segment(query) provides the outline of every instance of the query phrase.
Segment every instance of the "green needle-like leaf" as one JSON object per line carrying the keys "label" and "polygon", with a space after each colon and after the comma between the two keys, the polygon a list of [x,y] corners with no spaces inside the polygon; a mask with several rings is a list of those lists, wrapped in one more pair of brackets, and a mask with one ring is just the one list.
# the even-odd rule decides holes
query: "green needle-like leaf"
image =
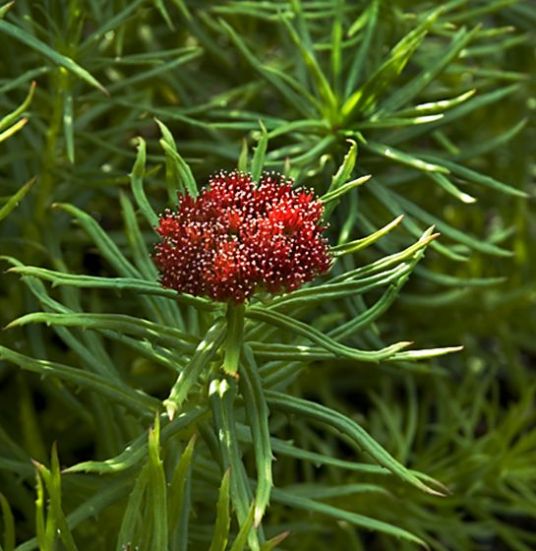
{"label": "green needle-like leaf", "polygon": [[294,43],[299,50],[307,68],[309,71],[317,89],[317,93],[324,103],[325,107],[323,110],[327,118],[331,120],[337,115],[337,100],[333,91],[312,50],[306,47],[305,43],[298,35],[287,18],[282,17],[281,20],[286,27]]}
{"label": "green needle-like leaf", "polygon": [[330,249],[332,254],[336,257],[342,256],[348,254],[352,254],[367,247],[368,247],[389,233],[400,224],[403,218],[402,214],[391,222],[367,237],[332,247]]}
{"label": "green needle-like leaf", "polygon": [[445,8],[441,7],[426,16],[423,21],[405,36],[391,51],[387,59],[363,85],[347,99],[342,108],[342,114],[346,121],[355,117],[357,112],[363,116],[369,114],[374,110],[385,91],[402,71],[415,51],[421,44],[432,25]]}
{"label": "green needle-like leaf", "polygon": [[239,381],[241,390],[244,400],[253,438],[257,471],[257,484],[255,500],[254,526],[259,527],[269,501],[273,483],[272,478],[272,454],[269,424],[269,411],[267,406],[257,365],[251,349],[246,345],[243,352],[244,362]]}
{"label": "green needle-like leaf", "polygon": [[217,514],[214,526],[214,530],[209,551],[225,551],[229,537],[231,519],[230,510],[230,469],[225,471],[225,472],[221,483],[217,505]]}
{"label": "green needle-like leaf", "polygon": [[218,321],[210,328],[205,337],[198,345],[192,357],[179,376],[172,388],[168,398],[164,402],[169,418],[172,419],[181,407],[192,387],[197,381],[203,370],[207,370],[210,363],[223,341],[225,334],[221,321]]}
{"label": "green needle-like leaf", "polygon": [[290,331],[306,338],[321,346],[325,350],[333,353],[338,356],[365,362],[378,362],[386,359],[402,349],[410,345],[411,342],[403,341],[379,350],[373,351],[355,349],[338,343],[334,341],[316,329],[296,320],[290,318],[278,312],[262,310],[256,307],[250,307],[245,315],[250,319],[254,319],[260,321],[279,327],[285,331]]}
{"label": "green needle-like leaf", "polygon": [[224,349],[224,353],[223,370],[228,374],[234,376],[237,372],[239,364],[243,340],[245,306],[241,304],[228,303],[227,307],[226,316],[226,335]]}
{"label": "green needle-like leaf", "polygon": [[14,551],[15,547],[15,527],[13,514],[9,503],[4,495],[0,492],[0,505],[2,512],[4,532],[3,537],[3,551]]}
{"label": "green needle-like leaf", "polygon": [[401,479],[425,492],[436,495],[442,495],[434,489],[426,485],[416,476],[394,458],[360,426],[356,422],[329,408],[309,401],[289,396],[270,390],[266,392],[268,404],[277,410],[304,416],[322,423],[348,437],[382,466],[386,468]]}
{"label": "green needle-like leaf", "polygon": [[97,80],[85,69],[70,58],[61,54],[40,40],[30,34],[26,31],[6,21],[0,19],[0,31],[25,44],[39,53],[54,63],[66,69],[79,78],[103,92],[108,93],[103,85]]}
{"label": "green needle-like leaf", "polygon": [[[241,526],[239,531],[229,551],[245,551],[248,540],[248,536],[253,525],[254,521],[254,506],[252,505],[245,520]],[[253,546],[252,549],[258,548],[258,546]]]}
{"label": "green needle-like leaf", "polygon": [[146,463],[138,475],[133,488],[130,494],[123,516],[117,540],[116,551],[123,551],[128,546],[139,540],[141,531],[137,528],[141,521],[140,512],[144,496],[146,492],[149,481],[149,467]]}
{"label": "green needle-like leaf", "polygon": [[132,389],[128,386],[92,373],[88,373],[81,370],[44,360],[35,359],[18,353],[2,346],[0,350],[0,359],[8,361],[26,370],[42,375],[56,376],[60,379],[107,396],[112,400],[123,404],[135,411],[144,415],[159,409],[160,405],[159,401],[142,392]]}
{"label": "green needle-like leaf", "polygon": [[181,194],[186,194],[194,198],[198,196],[197,184],[189,166],[178,152],[176,146],[175,141],[170,131],[162,122],[157,119],[156,121],[160,129],[163,136],[160,143],[166,154],[166,165],[171,178],[175,185],[177,191]]}
{"label": "green needle-like leaf", "polygon": [[24,101],[18,108],[1,119],[0,120],[0,131],[1,131],[8,127],[17,121],[17,120],[28,108],[32,101],[34,94],[36,86],[35,80],[30,85],[29,91]]}
{"label": "green needle-like leaf", "polygon": [[159,342],[167,346],[190,352],[194,350],[198,342],[195,338],[177,329],[132,316],[117,314],[98,314],[74,313],[70,314],[52,313],[36,313],[26,315],[10,323],[6,328],[21,326],[31,323],[45,323],[49,325],[59,325],[69,327],[80,327],[85,329],[108,330],[114,331],[120,334],[129,334],[155,342]]}
{"label": "green needle-like leaf", "polygon": [[130,176],[132,191],[138,207],[143,215],[152,227],[155,227],[158,223],[158,217],[157,215],[151,206],[146,196],[143,185],[143,178],[145,174],[146,156],[146,142],[140,137],[138,141],[136,160],[131,173]]}
{"label": "green needle-like leaf", "polygon": [[209,398],[211,402],[212,409],[225,469],[230,469],[231,475],[230,485],[231,491],[231,501],[236,512],[241,530],[240,542],[244,536],[251,548],[258,551],[259,547],[258,538],[256,532],[253,528],[255,509],[255,505],[251,503],[251,491],[238,446],[233,406],[236,393],[236,382],[230,378],[212,380],[209,387]]}
{"label": "green needle-like leaf", "polygon": [[186,551],[188,544],[189,514],[192,506],[190,497],[192,468],[192,462],[194,455],[194,448],[197,436],[195,434],[189,441],[180,458],[174,472],[168,491],[168,532],[171,534],[177,548]]}
{"label": "green needle-like leaf", "polygon": [[422,546],[427,548],[426,543],[421,539],[408,531],[390,524],[362,515],[356,513],[345,511],[337,507],[329,505],[279,489],[274,489],[274,499],[288,506],[299,508],[312,513],[318,513],[346,521],[355,526],[367,529],[386,533],[399,539],[408,541]]}
{"label": "green needle-like leaf", "polygon": [[28,119],[22,118],[6,130],[0,133],[0,144],[6,140],[14,135],[24,127],[28,123]]}
{"label": "green needle-like leaf", "polygon": [[[112,458],[102,461],[87,461],[79,463],[65,469],[64,473],[75,473],[80,472],[102,474],[109,474],[124,471],[138,465],[147,455],[147,435],[143,433],[128,444],[124,451]],[[179,414],[171,421],[164,426],[161,433],[161,439],[164,443],[170,438],[185,429],[193,426],[206,414],[206,410],[199,408],[193,408],[187,412]]]}
{"label": "green needle-like leaf", "polygon": [[156,414],[154,426],[149,429],[148,444],[148,472],[149,504],[152,515],[152,525],[153,531],[151,541],[151,547],[155,549],[163,549],[167,547],[168,543],[168,526],[167,485],[162,460],[160,456],[160,418]]}
{"label": "green needle-like leaf", "polygon": [[[481,28],[477,27],[469,32],[464,28],[460,29],[453,38],[450,45],[446,50],[442,50],[441,54],[434,62],[429,64],[415,77],[402,87],[398,89],[388,98],[383,102],[380,108],[374,115],[375,118],[380,118],[387,113],[391,113],[400,107],[407,104],[429,84],[436,78],[438,74],[446,68],[460,53],[463,49],[477,34]],[[449,102],[443,102],[443,110],[464,102],[472,93],[468,92]],[[425,110],[430,108],[422,106],[420,110]]]}
{"label": "green needle-like leaf", "polygon": [[188,295],[180,294],[173,290],[164,288],[157,283],[135,278],[110,278],[70,274],[63,273],[31,266],[17,266],[7,271],[38,277],[51,282],[55,285],[60,285],[71,286],[81,288],[93,288],[108,289],[117,291],[128,290],[136,293],[160,296],[174,299],[182,303],[190,305],[203,310],[211,311],[221,309],[219,305],[210,302],[205,299]]}
{"label": "green needle-like leaf", "polygon": [[13,211],[30,190],[35,182],[35,177],[21,187],[15,194],[11,196],[8,200],[0,209],[0,220],[4,219],[7,216]]}
{"label": "green needle-like leaf", "polygon": [[265,158],[267,149],[268,141],[268,134],[266,128],[262,122],[260,122],[261,126],[261,134],[257,146],[254,151],[252,162],[251,172],[253,181],[258,182],[261,176],[265,162]]}

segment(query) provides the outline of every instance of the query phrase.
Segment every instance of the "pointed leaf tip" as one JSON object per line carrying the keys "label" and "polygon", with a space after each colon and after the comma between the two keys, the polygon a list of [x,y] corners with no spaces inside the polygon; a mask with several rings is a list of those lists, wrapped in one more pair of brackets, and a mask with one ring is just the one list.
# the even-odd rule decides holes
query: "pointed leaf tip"
{"label": "pointed leaf tip", "polygon": [[163,404],[166,410],[167,416],[171,422],[174,418],[177,411],[177,405],[173,402],[169,400],[164,400]]}

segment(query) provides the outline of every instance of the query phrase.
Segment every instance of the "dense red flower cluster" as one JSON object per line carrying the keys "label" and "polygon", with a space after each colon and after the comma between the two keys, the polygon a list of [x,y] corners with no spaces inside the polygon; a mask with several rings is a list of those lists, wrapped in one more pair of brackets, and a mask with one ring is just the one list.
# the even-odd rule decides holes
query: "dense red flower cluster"
{"label": "dense red flower cluster", "polygon": [[292,181],[277,173],[264,173],[257,187],[250,174],[235,171],[230,173],[220,172],[211,178],[208,185],[196,199],[189,196],[180,196],[178,209],[174,211],[166,210],[161,216],[156,230],[163,240],[156,245],[154,259],[161,272],[161,281],[164,286],[197,296],[206,296],[219,301],[245,302],[258,288],[274,293],[294,290],[330,268],[330,259],[327,240],[323,236],[324,226],[319,222],[324,208],[312,191],[292,188]]}

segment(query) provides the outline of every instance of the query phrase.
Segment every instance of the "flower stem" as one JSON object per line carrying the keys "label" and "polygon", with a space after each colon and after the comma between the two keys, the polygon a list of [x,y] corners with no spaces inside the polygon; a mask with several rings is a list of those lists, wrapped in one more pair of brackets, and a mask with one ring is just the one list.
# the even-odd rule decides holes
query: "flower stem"
{"label": "flower stem", "polygon": [[227,324],[227,329],[224,354],[223,368],[225,372],[235,377],[238,369],[243,340],[244,318],[245,306],[242,304],[228,303],[226,314]]}

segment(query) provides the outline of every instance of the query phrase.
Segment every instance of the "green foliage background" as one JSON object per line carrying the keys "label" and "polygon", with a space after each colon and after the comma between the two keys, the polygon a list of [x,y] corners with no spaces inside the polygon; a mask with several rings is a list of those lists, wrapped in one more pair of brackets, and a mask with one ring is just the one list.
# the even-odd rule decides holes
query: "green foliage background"
{"label": "green foliage background", "polygon": [[[29,313],[0,335],[0,490],[2,549],[207,549],[415,549],[420,541],[437,550],[530,550],[536,548],[535,307],[534,144],[536,9],[530,0],[453,0],[447,3],[395,0],[190,1],[182,0],[19,0],[0,6],[0,250],[11,273],[0,274],[0,323],[4,326]],[[202,300],[182,299],[160,290],[147,252],[154,241],[154,213],[175,202],[176,190],[203,184],[213,171],[236,167],[283,170],[322,195],[329,193],[330,241],[343,252],[331,275],[303,292],[252,305],[242,374],[238,385],[219,371],[217,325],[221,311]],[[169,422],[162,400],[176,400],[176,375],[194,371],[193,364],[203,366],[198,378],[191,376],[191,394],[180,399],[181,416]],[[367,353],[399,341],[413,341],[412,350],[463,345],[463,351],[448,355],[388,349],[379,363],[369,363]],[[262,526],[255,530],[249,503],[266,504],[271,478],[263,469],[273,469],[274,490]],[[303,333],[293,334],[288,319],[304,323]],[[384,232],[373,234],[403,213],[405,218]],[[373,178],[360,186],[344,184],[368,174]],[[431,225],[442,235],[428,242],[425,232]],[[206,341],[216,360],[199,356]],[[344,246],[371,233],[376,238]]]}

